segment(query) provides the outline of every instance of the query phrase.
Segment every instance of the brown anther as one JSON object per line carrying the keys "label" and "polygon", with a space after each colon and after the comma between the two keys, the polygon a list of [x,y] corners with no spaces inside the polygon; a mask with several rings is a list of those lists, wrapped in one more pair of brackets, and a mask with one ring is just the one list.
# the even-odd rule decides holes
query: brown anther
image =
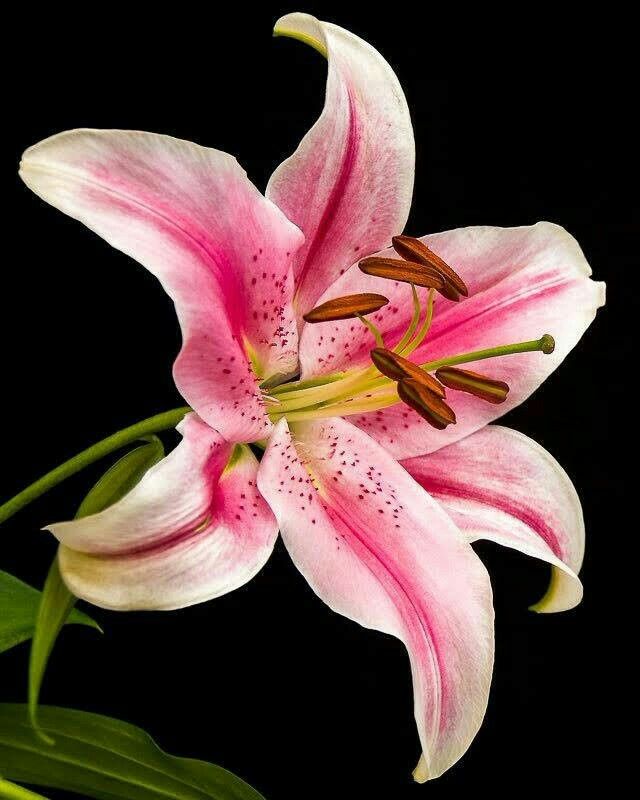
{"label": "brown anther", "polygon": [[411,379],[423,385],[437,396],[443,399],[446,395],[444,388],[434,377],[412,362],[387,349],[381,348],[375,348],[370,353],[371,359],[378,370],[387,377],[393,380],[398,381]]}
{"label": "brown anther", "polygon": [[[458,293],[468,297],[468,288],[462,279],[445,261],[422,242],[412,237],[402,235],[393,237],[392,244],[397,253],[406,259],[432,267],[438,271],[458,294],[450,299],[459,300]],[[450,296],[443,292],[444,296]]]}
{"label": "brown anther", "polygon": [[456,424],[455,413],[445,402],[422,384],[412,380],[403,380],[398,383],[398,394],[401,400],[415,411],[435,428],[443,430],[450,424]]}
{"label": "brown anther", "polygon": [[458,302],[460,299],[460,294],[452,284],[446,279],[442,288],[438,290],[441,295],[454,302]]}
{"label": "brown anther", "polygon": [[444,287],[445,281],[440,272],[433,268],[419,263],[395,259],[376,257],[368,257],[359,262],[359,268],[367,275],[409,283],[418,286],[440,290]]}
{"label": "brown anther", "polygon": [[492,379],[478,373],[453,367],[444,367],[436,371],[437,378],[448,388],[468,393],[493,404],[499,404],[505,401],[509,391],[509,387],[505,382]]}
{"label": "brown anther", "polygon": [[302,316],[305,321],[311,323],[315,323],[352,318],[362,315],[373,313],[388,304],[389,300],[380,294],[368,293],[362,293],[336,298],[321,304]]}

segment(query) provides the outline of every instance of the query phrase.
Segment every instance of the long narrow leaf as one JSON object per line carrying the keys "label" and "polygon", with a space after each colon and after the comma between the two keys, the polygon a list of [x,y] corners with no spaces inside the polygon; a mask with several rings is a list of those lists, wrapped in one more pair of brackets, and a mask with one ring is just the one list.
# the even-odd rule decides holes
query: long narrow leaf
{"label": "long narrow leaf", "polygon": [[[33,636],[42,593],[7,572],[0,571],[0,653],[20,643],[29,639]],[[98,626],[89,616],[75,609],[68,617],[68,622],[98,628]]]}
{"label": "long narrow leaf", "polygon": [[[29,668],[29,706],[32,723],[37,727],[37,707],[41,685],[49,657],[59,633],[72,610],[76,599],[63,582],[56,557],[52,564],[44,586],[32,644]],[[98,513],[122,498],[137,484],[148,470],[164,456],[164,449],[161,441],[154,435],[147,443],[136,448],[123,456],[102,476],[85,497],[76,514],[76,518]]]}
{"label": "long narrow leaf", "polygon": [[17,785],[5,780],[0,777],[0,797],[4,800],[48,800],[44,796],[37,794]]}
{"label": "long narrow leaf", "polygon": [[99,512],[112,505],[122,498],[135,487],[150,468],[164,456],[164,448],[162,442],[156,435],[148,437],[148,443],[139,446],[122,456],[97,482],[88,493],[78,509],[76,518],[88,516]]}
{"label": "long narrow leaf", "polygon": [[237,800],[264,800],[259,793],[235,775],[211,763],[174,757],[163,752],[145,732],[127,723],[95,714],[42,705],[39,716],[40,725],[55,742],[52,747],[41,740],[30,726],[27,705],[0,704],[0,772],[11,780],[70,791],[99,800]]}
{"label": "long narrow leaf", "polygon": [[59,569],[57,555],[51,566],[44,586],[40,603],[30,652],[28,693],[30,714],[33,726],[37,726],[37,707],[41,684],[51,651],[61,630],[73,609],[76,599],[63,582]]}

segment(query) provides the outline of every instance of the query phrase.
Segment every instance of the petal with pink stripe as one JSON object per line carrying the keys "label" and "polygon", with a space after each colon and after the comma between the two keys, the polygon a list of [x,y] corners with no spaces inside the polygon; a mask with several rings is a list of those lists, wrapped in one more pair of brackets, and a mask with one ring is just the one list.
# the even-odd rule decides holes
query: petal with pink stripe
{"label": "petal with pink stripe", "polygon": [[439,776],[462,756],[475,735],[485,713],[493,663],[493,614],[491,588],[485,568],[445,512],[378,443],[346,421],[337,418],[295,425],[290,432],[284,419],[276,427],[259,468],[258,486],[275,513],[289,554],[314,591],[334,610],[366,626],[398,637],[408,648],[413,678],[416,720],[424,755],[414,776],[421,782]]}
{"label": "petal with pink stripe", "polygon": [[578,576],[584,553],[584,525],[581,504],[571,480],[553,457],[537,443],[524,435],[506,427],[491,425],[462,440],[428,455],[402,461],[403,466],[428,492],[440,502],[469,541],[488,539],[550,563],[553,568],[552,579],[548,592],[532,609],[541,612],[565,611],[578,604],[582,597],[582,586]]}
{"label": "petal with pink stripe", "polygon": [[404,94],[392,69],[376,50],[353,34],[335,25],[320,21],[306,14],[294,13],[282,17],[275,25],[274,34],[300,39],[324,54],[329,61],[325,105],[321,116],[302,140],[297,150],[275,170],[266,193],[305,234],[305,243],[295,258],[296,297],[295,305],[298,316],[310,310],[324,289],[358,259],[390,244],[391,237],[402,231],[410,209],[414,175],[414,142],[411,122]]}
{"label": "petal with pink stripe", "polygon": [[229,592],[250,580],[264,564],[272,551],[277,535],[277,522],[256,487],[257,462],[249,448],[228,443],[192,413],[178,426],[184,438],[175,450],[151,469],[127,496],[103,512],[76,520],[49,525],[49,529],[61,543],[59,558],[63,578],[74,594],[99,606],[117,610],[147,609],[168,610],[196,604]]}
{"label": "petal with pink stripe", "polygon": [[[511,387],[506,403],[495,405],[463,392],[448,391],[447,398],[459,421],[442,432],[432,428],[414,412],[400,404],[381,411],[358,415],[351,420],[375,437],[399,459],[430,452],[465,437],[523,402],[560,364],[585,332],[604,300],[604,284],[590,280],[591,271],[575,239],[560,226],[543,222],[533,226],[509,229],[488,227],[464,228],[424,237],[423,241],[456,270],[470,287],[470,297],[456,304],[437,295],[433,324],[428,338],[410,357],[417,364],[465,352],[538,338],[547,332],[555,338],[556,346],[553,354],[527,353],[469,363],[468,368],[505,382]],[[324,325],[306,326],[301,336],[300,357],[303,378],[369,364],[369,351],[373,345],[372,336],[353,319]],[[380,328],[388,345],[393,346],[406,330],[412,310],[409,286],[364,275],[357,267],[350,270],[318,300],[364,291],[383,293],[391,303],[369,318]],[[418,290],[424,303],[426,290]]]}
{"label": "petal with pink stripe", "polygon": [[173,370],[178,389],[198,414],[231,441],[250,441],[265,435],[270,427],[255,380],[292,373],[297,368],[297,331],[292,309],[293,281],[290,263],[304,237],[271,202],[262,197],[232,156],[167,136],[139,132],[79,130],[53,136],[24,152],[20,174],[29,187],[44,200],[87,225],[114,246],[142,263],[158,278],[175,303],[183,335],[183,346]]}

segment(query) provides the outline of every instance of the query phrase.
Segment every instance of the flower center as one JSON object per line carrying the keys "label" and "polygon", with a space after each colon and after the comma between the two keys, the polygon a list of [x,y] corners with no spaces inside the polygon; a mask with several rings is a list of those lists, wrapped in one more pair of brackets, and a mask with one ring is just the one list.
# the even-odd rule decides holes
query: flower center
{"label": "flower center", "polygon": [[[381,332],[366,316],[377,311],[389,302],[383,295],[368,293],[335,298],[316,307],[303,316],[306,322],[317,323],[356,318],[370,331],[375,345],[371,352],[371,365],[303,380],[294,381],[263,391],[269,415],[274,422],[285,416],[291,422],[334,416],[345,416],[379,410],[402,402],[416,411],[433,426],[440,429],[456,422],[455,414],[445,400],[447,389],[469,393],[487,402],[500,403],[506,400],[510,388],[502,381],[458,367],[463,364],[512,354],[537,351],[547,354],[553,352],[555,344],[549,333],[536,340],[502,345],[454,355],[419,364],[410,361],[410,356],[427,339],[432,322],[436,292],[455,302],[468,295],[468,289],[461,277],[435,253],[420,241],[406,236],[396,236],[392,245],[402,259],[371,257],[360,262],[359,267],[364,274],[410,284],[413,312],[405,333],[392,347],[388,347]],[[427,287],[429,291],[425,307],[421,305],[415,286]]]}

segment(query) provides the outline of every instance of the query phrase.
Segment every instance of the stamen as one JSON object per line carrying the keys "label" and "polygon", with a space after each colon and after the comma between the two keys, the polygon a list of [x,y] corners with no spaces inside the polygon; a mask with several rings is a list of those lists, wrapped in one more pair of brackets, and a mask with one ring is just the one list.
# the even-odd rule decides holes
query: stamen
{"label": "stamen", "polygon": [[328,382],[316,387],[310,386],[306,388],[296,389],[278,396],[279,403],[276,408],[270,409],[270,413],[284,414],[294,410],[312,407],[325,402],[334,402],[338,399],[356,393],[369,370],[374,370],[373,366],[364,369],[356,370],[353,374],[345,376],[336,381]]}
{"label": "stamen", "polygon": [[448,283],[460,294],[468,297],[468,288],[462,279],[445,261],[421,241],[412,237],[402,235],[393,237],[392,244],[397,253],[409,261],[415,261],[435,269],[445,277]]}
{"label": "stamen", "polygon": [[277,396],[297,391],[321,386],[341,380],[345,377],[345,372],[337,372],[327,375],[323,375],[308,379],[292,381],[275,387],[272,391],[272,395]]}
{"label": "stamen", "polygon": [[384,348],[384,341],[382,335],[379,330],[375,325],[364,318],[360,313],[356,315],[359,319],[370,331],[374,337],[375,340],[378,347]]}
{"label": "stamen", "polygon": [[412,380],[423,385],[432,392],[442,399],[446,396],[445,390],[439,381],[412,362],[386,349],[376,348],[370,352],[372,361],[380,372],[387,377],[395,381]]}
{"label": "stamen", "polygon": [[406,357],[415,351],[425,339],[430,329],[433,317],[435,292],[432,288],[429,292],[427,303],[427,309],[423,323],[412,342],[404,350],[403,355]]}
{"label": "stamen", "polygon": [[410,283],[415,285],[429,288],[442,289],[445,283],[444,279],[438,270],[418,263],[387,258],[369,257],[359,262],[359,268],[364,274],[387,279]]}
{"label": "stamen", "polygon": [[403,380],[398,383],[398,395],[403,402],[414,410],[430,424],[439,430],[443,430],[450,424],[456,424],[456,417],[454,411],[441,399],[423,385],[413,380]]}
{"label": "stamen", "polygon": [[448,388],[468,393],[494,404],[500,404],[506,400],[510,387],[505,382],[492,379],[481,374],[467,370],[463,370],[453,367],[443,367],[436,372],[436,377]]}
{"label": "stamen", "polygon": [[452,284],[446,279],[443,286],[439,291],[440,294],[446,298],[454,302],[459,302],[460,298],[460,294]]}
{"label": "stamen", "polygon": [[391,391],[387,390],[353,397],[346,400],[316,408],[295,410],[279,416],[273,415],[271,420],[275,421],[284,415],[289,422],[307,421],[313,419],[321,419],[336,416],[348,416],[366,413],[388,407],[398,403],[398,393],[395,387]]}
{"label": "stamen", "polygon": [[305,322],[315,323],[355,318],[365,314],[373,313],[389,303],[388,299],[380,294],[364,293],[335,298],[325,302],[303,315]]}
{"label": "stamen", "polygon": [[397,352],[401,352],[405,346],[409,343],[418,325],[420,317],[421,309],[420,302],[416,288],[414,284],[411,284],[413,307],[413,314],[409,325],[405,333],[397,343],[394,348]]}

